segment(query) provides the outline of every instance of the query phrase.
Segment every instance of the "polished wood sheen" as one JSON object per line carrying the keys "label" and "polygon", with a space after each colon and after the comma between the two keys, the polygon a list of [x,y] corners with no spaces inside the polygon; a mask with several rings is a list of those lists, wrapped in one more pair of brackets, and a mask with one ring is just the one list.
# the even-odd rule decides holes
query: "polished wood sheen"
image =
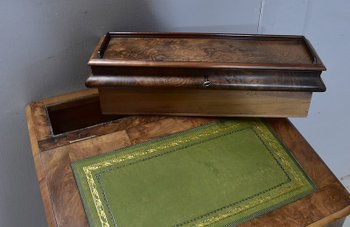
{"label": "polished wood sheen", "polygon": [[[311,92],[261,91],[253,91],[235,90],[231,91],[225,90],[209,90],[207,91],[199,89],[171,89],[144,89],[140,88],[126,89],[121,88],[119,89],[100,89],[100,96],[101,108],[105,114],[111,114],[132,115],[139,114],[154,115],[201,116],[234,116],[257,117],[284,117],[288,116],[295,117],[303,117],[307,116],[311,97]],[[118,105],[113,100],[118,100]]]}
{"label": "polished wood sheen", "polygon": [[[313,59],[306,50],[304,46],[303,40],[260,40],[260,42],[255,42],[251,40],[239,39],[232,39],[212,38],[210,39],[197,37],[187,38],[181,38],[161,37],[157,38],[147,37],[120,37],[111,39],[104,54],[104,58],[111,59],[118,61],[127,61],[132,60],[168,62],[204,62],[219,63],[223,62],[228,63],[254,63],[297,64],[305,63],[312,64]],[[292,45],[294,49],[289,48]]]}
{"label": "polished wood sheen", "polygon": [[[106,114],[173,114],[193,116],[209,116],[213,115],[222,116],[305,117],[309,106],[302,105],[311,101],[311,95],[306,96],[304,92],[324,92],[326,88],[320,76],[325,67],[309,42],[302,36],[254,35],[191,33],[130,33],[110,32],[99,41],[88,63],[91,67],[91,74],[85,83],[87,87],[98,88],[101,93],[102,112]],[[139,103],[138,98],[146,103],[150,102],[146,110],[136,111],[132,104],[124,106],[123,111],[119,111],[120,89],[129,89],[129,93],[136,92],[128,96],[130,103]],[[254,112],[250,102],[244,105],[243,100],[252,100],[252,91],[260,91],[255,93],[253,102],[268,105],[273,108],[265,108],[264,113]],[[210,113],[198,103],[198,99],[193,99],[193,93],[200,93],[204,99],[210,100]],[[175,105],[179,108],[164,109],[165,103],[175,103],[179,98],[186,99],[186,104]],[[154,92],[150,100],[134,95]],[[224,95],[241,99],[240,105],[235,105],[236,101],[221,97]],[[301,103],[295,102],[294,96],[308,98]],[[275,105],[271,106],[271,94],[277,94]],[[283,100],[283,105],[279,107],[281,103],[281,96],[288,96],[292,98]],[[222,109],[235,110],[223,112]],[[105,95],[108,89],[109,96]],[[295,113],[294,109],[301,110]],[[243,96],[248,93],[248,97]]]}
{"label": "polished wood sheen", "polygon": [[121,66],[171,67],[216,68],[245,68],[268,69],[313,70],[324,70],[325,68],[320,59],[312,48],[309,42],[302,36],[259,35],[194,33],[137,33],[109,32],[100,42],[90,58],[89,65],[94,66],[102,65]]}
{"label": "polished wood sheen", "polygon": [[[87,121],[83,118],[90,113],[85,110],[91,109],[91,105],[99,106],[96,98],[98,95],[97,90],[87,90],[62,96],[36,101],[26,107],[26,113],[33,156],[44,206],[49,226],[88,226],[86,217],[70,165],[71,162],[112,151],[119,148],[140,143],[202,125],[217,120],[216,118],[147,116],[117,117],[113,120],[100,119],[101,115],[95,114]],[[332,223],[337,226],[341,226],[342,221],[350,212],[350,199],[349,194],[307,142],[287,119],[265,119],[294,157],[318,187],[318,191],[313,194],[241,225],[246,226],[326,226]],[[62,130],[57,134],[50,128],[54,124],[62,125]],[[50,118],[58,110],[62,113],[66,113],[59,117]],[[81,116],[79,118],[70,115]],[[77,128],[80,124],[81,128]]]}
{"label": "polished wood sheen", "polygon": [[[127,70],[124,68],[118,70],[119,76],[113,76],[109,75],[89,76],[86,82],[87,87],[108,88],[178,88],[212,90],[243,90],[266,91],[297,91],[324,92],[326,88],[319,76],[311,72],[296,72],[292,71],[287,73],[281,74],[277,71],[248,72],[243,70],[227,71],[204,70],[186,71],[179,69],[172,69],[158,76],[154,76],[160,73],[159,70],[142,68],[135,70],[134,74],[128,74]],[[210,81],[210,85],[204,86],[205,80]],[[103,68],[99,70],[107,70],[109,69]]]}

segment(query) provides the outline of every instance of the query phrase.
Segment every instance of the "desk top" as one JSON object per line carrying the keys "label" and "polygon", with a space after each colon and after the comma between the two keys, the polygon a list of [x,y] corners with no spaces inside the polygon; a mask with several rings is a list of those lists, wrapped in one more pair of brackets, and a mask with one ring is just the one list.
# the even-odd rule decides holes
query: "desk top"
{"label": "desk top", "polygon": [[[215,120],[214,118],[181,117],[161,117],[155,116],[143,117],[139,116],[127,117],[110,117],[102,120],[99,112],[97,94],[96,89],[83,91],[38,101],[27,106],[26,112],[34,160],[44,206],[49,226],[88,226],[87,221],[70,165],[74,161],[83,159],[124,147],[203,125]],[[266,214],[251,221],[242,224],[242,226],[304,226],[308,225],[321,226],[334,222],[350,214],[350,195],[307,142],[287,119],[266,119],[265,122],[271,126],[283,143],[290,151],[316,185],[319,190],[311,195]],[[90,119],[83,121],[80,116],[84,113],[89,115]]]}

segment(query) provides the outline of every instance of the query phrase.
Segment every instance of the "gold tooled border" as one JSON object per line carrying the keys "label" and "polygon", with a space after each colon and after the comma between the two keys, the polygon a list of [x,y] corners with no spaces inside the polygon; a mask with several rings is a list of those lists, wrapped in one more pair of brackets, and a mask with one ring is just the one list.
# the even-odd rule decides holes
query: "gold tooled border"
{"label": "gold tooled border", "polygon": [[205,226],[216,223],[224,219],[237,214],[245,210],[247,210],[257,206],[273,198],[276,198],[283,195],[287,193],[298,189],[302,187],[304,183],[302,179],[298,173],[294,169],[291,165],[291,163],[286,156],[283,146],[278,142],[274,136],[264,124],[260,122],[254,121],[253,125],[259,134],[262,138],[276,155],[278,156],[279,160],[282,164],[288,171],[295,181],[293,185],[288,184],[280,187],[278,191],[274,190],[264,193],[264,197],[258,197],[245,204],[244,206],[235,207],[222,214],[217,215],[219,216],[209,218],[199,222],[190,226],[196,226],[200,227]]}
{"label": "gold tooled border", "polygon": [[[156,146],[151,145],[148,149],[144,150],[135,151],[131,153],[127,154],[87,166],[83,167],[83,170],[85,174],[94,204],[102,227],[109,227],[108,219],[103,207],[103,205],[98,192],[96,184],[93,177],[93,171],[137,158],[157,152],[162,150],[171,148],[194,141],[210,136],[238,128],[245,123],[237,122],[232,122],[226,121],[226,122],[213,130],[212,128],[193,136],[188,136],[184,138],[175,138],[172,142]],[[299,188],[303,186],[303,181],[299,174],[293,168],[284,151],[285,150],[280,143],[276,140],[274,136],[262,122],[258,121],[252,121],[253,125],[260,135],[271,149],[278,157],[280,161],[296,181],[292,188],[290,185],[283,187],[283,190],[279,190],[278,193],[271,191],[270,193],[264,194],[264,198],[258,198],[249,202],[243,206],[230,209],[226,212],[217,216],[206,219],[194,225],[197,226],[204,226],[209,225],[236,214],[244,210],[252,208],[274,197],[277,197]]]}

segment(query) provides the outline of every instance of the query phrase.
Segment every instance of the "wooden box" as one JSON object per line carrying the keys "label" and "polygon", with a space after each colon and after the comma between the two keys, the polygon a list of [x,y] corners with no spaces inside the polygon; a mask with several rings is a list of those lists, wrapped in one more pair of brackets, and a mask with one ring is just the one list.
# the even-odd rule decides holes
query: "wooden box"
{"label": "wooden box", "polygon": [[[217,119],[212,118],[184,117],[131,116],[123,117],[102,115],[99,110],[99,102],[97,90],[87,90],[62,96],[36,101],[26,107],[26,113],[33,156],[44,206],[49,226],[88,226],[84,210],[74,178],[70,164],[75,161],[112,151],[116,149],[144,142],[159,137],[168,135],[205,124]],[[350,212],[350,199],[349,194],[307,142],[287,119],[271,119],[264,120],[274,131],[314,183],[316,184],[318,191],[304,198],[277,209],[269,213],[242,224],[242,226],[323,226],[333,223],[341,225],[344,219]]]}
{"label": "wooden box", "polygon": [[179,33],[120,33],[110,32],[100,40],[89,61],[93,74],[85,81],[88,87],[98,88],[100,97],[102,111],[106,114],[151,114],[174,115],[203,116],[251,116],[274,117],[305,117],[309,109],[312,93],[325,91],[325,86],[320,77],[321,72],[326,69],[308,41],[302,36],[245,35],[223,34]]}

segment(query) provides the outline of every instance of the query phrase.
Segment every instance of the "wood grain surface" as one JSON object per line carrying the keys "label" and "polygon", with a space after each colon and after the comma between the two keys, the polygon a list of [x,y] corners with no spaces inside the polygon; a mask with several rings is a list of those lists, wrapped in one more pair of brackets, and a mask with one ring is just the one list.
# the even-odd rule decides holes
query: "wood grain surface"
{"label": "wood grain surface", "polygon": [[102,112],[106,114],[129,115],[141,114],[152,115],[170,115],[193,116],[234,116],[257,117],[303,117],[307,116],[311,98],[311,92],[263,91],[223,90],[182,89],[136,89],[138,88],[130,89],[110,89],[99,89],[101,106]]}
{"label": "wood grain surface", "polygon": [[[326,69],[309,42],[302,36],[243,35],[231,34],[183,33],[121,33],[109,33],[99,41],[88,63],[91,67],[91,74],[85,83],[87,87],[98,88],[101,93],[102,112],[110,114],[154,114],[198,116],[233,116],[276,117],[306,117],[309,103],[312,95],[301,92],[324,92],[326,88],[320,76],[322,72]],[[127,102],[122,109],[119,104],[120,101]],[[281,91],[301,93],[297,94],[287,93],[276,93]],[[260,107],[254,108],[254,104],[260,104]],[[185,100],[182,105],[178,100]],[[119,100],[123,97],[130,100]],[[111,91],[105,89],[114,89],[115,93]],[[202,98],[198,98],[197,94],[201,94]],[[136,87],[140,91],[135,93]],[[255,93],[251,91],[265,91]],[[136,100],[143,100],[143,104]],[[274,95],[276,100],[272,100]]]}
{"label": "wood grain surface", "polygon": [[[97,94],[96,90],[90,90],[59,97],[42,100],[29,105],[26,109],[27,118],[32,147],[33,156],[49,226],[72,226],[76,227],[88,225],[70,165],[74,161],[112,151],[116,149],[150,140],[161,136],[168,135],[215,121],[215,118],[182,117],[141,117],[126,117],[102,124],[93,125],[73,131],[68,131],[58,135],[49,134],[50,129],[42,127],[50,127],[50,121],[44,113],[47,106],[60,105],[76,100],[90,99]],[[266,119],[266,121],[315,183],[319,190],[313,194],[246,223],[241,226],[323,226],[333,223],[340,223],[343,218],[350,213],[350,199],[349,194],[306,141],[287,119]],[[47,123],[35,125],[35,122],[46,122]]]}
{"label": "wood grain surface", "polygon": [[[164,69],[155,71],[155,69],[133,69],[132,72],[124,69],[120,69],[117,76],[109,75],[102,75],[105,70],[107,74],[109,69],[100,69],[97,75],[90,75],[85,84],[89,87],[102,88],[106,87],[113,88],[165,88],[206,89],[236,90],[254,90],[277,91],[298,91],[321,92],[327,90],[319,74],[312,72],[298,72],[292,71],[288,72],[272,71],[259,71],[253,72],[246,70],[223,71],[207,70],[201,70],[189,71],[176,69],[168,70]],[[209,85],[204,86],[205,80],[211,81]]]}
{"label": "wood grain surface", "polygon": [[134,33],[110,32],[99,42],[89,61],[89,65],[94,66],[102,65],[106,66],[161,67],[226,68],[248,68],[273,69],[321,70],[325,69],[321,61],[307,40],[302,36],[253,35],[194,33]]}
{"label": "wood grain surface", "polygon": [[257,41],[249,40],[214,38],[209,39],[201,38],[149,38],[117,37],[111,39],[104,54],[104,59],[111,59],[120,61],[133,60],[148,61],[177,62],[181,61],[186,62],[196,61],[200,62],[229,63],[273,63],[298,64],[305,63],[312,64],[312,59],[304,45],[303,40],[289,40],[281,41],[261,40]]}

